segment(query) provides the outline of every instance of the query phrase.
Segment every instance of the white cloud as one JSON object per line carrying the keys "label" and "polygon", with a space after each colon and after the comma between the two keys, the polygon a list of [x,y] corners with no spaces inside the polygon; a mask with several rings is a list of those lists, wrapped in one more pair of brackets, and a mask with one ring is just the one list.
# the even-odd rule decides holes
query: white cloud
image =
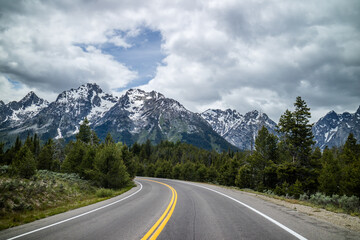
{"label": "white cloud", "polygon": [[[27,1],[20,4],[8,2],[2,3],[0,23],[0,73],[22,83],[27,87],[55,92],[74,87],[86,82],[96,82],[106,90],[116,89],[134,81],[138,76],[137,72],[102,52],[101,45],[109,43],[125,48],[130,48],[131,44],[127,42],[127,37],[138,36],[141,28],[147,28],[162,32],[162,51],[167,55],[163,65],[158,66],[155,78],[141,88],[158,91],[178,100],[191,110],[200,111],[207,107],[232,107],[244,113],[255,108],[268,113],[276,122],[287,107],[291,109],[296,96],[302,96],[313,110],[314,121],[325,111],[333,109],[340,111],[355,111],[360,103],[360,96],[358,92],[360,88],[360,42],[360,24],[358,20],[360,5],[359,1],[303,1],[299,2],[287,1],[188,1],[175,2],[171,1],[79,1],[64,1],[56,3]],[[126,34],[120,36],[118,30]]]}
{"label": "white cloud", "polygon": [[30,88],[23,84],[17,82],[13,82],[9,81],[6,77],[0,74],[0,78],[1,100],[5,103],[7,103],[13,101],[18,101],[22,99],[25,95],[31,91],[34,91],[38,97],[48,100],[55,100],[56,96],[59,93],[55,93],[50,91],[40,91],[34,88]]}

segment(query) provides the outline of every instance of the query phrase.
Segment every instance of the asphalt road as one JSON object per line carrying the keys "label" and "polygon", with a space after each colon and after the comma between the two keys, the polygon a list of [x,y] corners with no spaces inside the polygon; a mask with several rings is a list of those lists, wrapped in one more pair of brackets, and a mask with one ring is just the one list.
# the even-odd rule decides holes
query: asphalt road
{"label": "asphalt road", "polygon": [[61,214],[0,232],[0,239],[19,237],[15,239],[141,239],[145,236],[153,237],[155,234],[159,234],[157,239],[327,239],[360,239],[360,234],[336,227],[316,220],[295,210],[288,209],[235,190],[204,184],[152,178],[156,182],[145,180],[150,178],[137,178],[138,186],[118,197],[99,203]]}

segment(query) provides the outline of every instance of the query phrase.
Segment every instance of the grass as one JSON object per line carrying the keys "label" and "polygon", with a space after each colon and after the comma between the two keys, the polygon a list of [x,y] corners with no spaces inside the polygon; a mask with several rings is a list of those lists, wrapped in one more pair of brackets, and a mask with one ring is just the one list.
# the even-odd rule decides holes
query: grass
{"label": "grass", "polygon": [[121,194],[129,190],[134,186],[133,184],[124,188],[118,190],[98,188],[93,186],[91,182],[81,179],[78,175],[74,174],[59,173],[40,170],[31,180],[7,177],[5,174],[0,175],[0,230],[16,226],[43,218],[102,201]]}
{"label": "grass", "polygon": [[[294,204],[298,204],[311,207],[318,209],[322,208],[332,212],[350,214],[348,215],[360,217],[360,209],[358,204],[353,204],[353,197],[348,197],[344,196],[340,197],[336,195],[329,197],[323,194],[319,193],[314,194],[309,197],[305,198],[300,195],[300,199],[295,199],[289,196],[279,196],[270,191],[264,192],[258,192],[254,190],[250,189],[241,189],[233,187],[241,191],[247,192],[272,198],[288,202]],[[342,199],[343,203],[339,202],[339,200],[333,200],[335,199]],[[350,207],[349,205],[354,205]]]}
{"label": "grass", "polygon": [[221,185],[217,183],[208,183],[207,184],[224,187],[224,188],[237,190],[263,196],[269,197],[275,199],[281,200],[293,204],[298,204],[315,208],[315,211],[320,211],[319,208],[325,209],[332,212],[339,213],[343,213],[348,214],[352,216],[360,217],[360,210],[359,199],[354,196],[351,197],[334,195],[330,197],[325,195],[321,193],[317,193],[310,196],[305,194],[301,195],[299,199],[296,199],[290,196],[282,196],[276,195],[273,191],[269,190],[268,191],[260,192],[251,189],[245,188],[241,188],[233,186],[227,186]]}

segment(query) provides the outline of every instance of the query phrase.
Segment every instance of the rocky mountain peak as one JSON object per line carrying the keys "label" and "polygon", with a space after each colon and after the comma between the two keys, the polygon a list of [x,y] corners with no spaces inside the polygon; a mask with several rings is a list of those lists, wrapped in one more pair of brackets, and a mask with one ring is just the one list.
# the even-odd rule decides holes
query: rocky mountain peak
{"label": "rocky mountain peak", "polygon": [[341,114],[337,114],[334,110],[327,113],[324,117],[320,118],[318,122],[315,123],[312,130],[315,137],[316,145],[322,149],[326,146],[330,147],[335,146],[339,146],[344,144],[350,132],[352,132],[355,136],[355,138],[360,139],[360,114],[358,108],[357,112],[353,113],[345,112]]}
{"label": "rocky mountain peak", "polygon": [[56,100],[56,102],[62,103],[66,103],[70,101],[83,100],[91,99],[92,97],[103,93],[102,89],[96,84],[91,83],[87,83],[87,84],[82,85],[76,89],[72,89],[64,91],[60,94],[58,96]]}
{"label": "rocky mountain peak", "polygon": [[212,127],[215,131],[223,137],[229,142],[241,149],[251,149],[254,144],[254,139],[258,132],[262,126],[266,126],[270,132],[275,133],[275,129],[276,125],[267,115],[256,110],[251,111],[243,115],[239,113],[235,110],[229,109],[224,110],[216,109],[210,109],[200,114]]}
{"label": "rocky mountain peak", "polygon": [[32,91],[30,91],[26,96],[19,101],[19,102],[22,106],[20,107],[23,108],[23,109],[32,105],[38,105],[38,106],[43,104],[47,105],[49,103],[45,100],[40,98]]}
{"label": "rocky mountain peak", "polygon": [[147,92],[143,90],[139,89],[129,89],[125,94],[127,97],[137,101],[142,100],[156,100],[165,98],[165,96],[155,91]]}

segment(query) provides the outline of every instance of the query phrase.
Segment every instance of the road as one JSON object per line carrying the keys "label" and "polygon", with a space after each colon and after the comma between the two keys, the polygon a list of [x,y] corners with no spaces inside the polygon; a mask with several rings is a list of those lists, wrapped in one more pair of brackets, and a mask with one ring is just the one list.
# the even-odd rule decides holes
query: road
{"label": "road", "polygon": [[137,186],[124,194],[106,201],[71,211],[0,232],[0,239],[122,239],[149,239],[156,237],[160,239],[327,239],[360,239],[360,234],[339,228],[319,221],[293,210],[270,203],[245,193],[234,190],[206,184],[185,182],[174,180],[147,178],[136,178]]}

